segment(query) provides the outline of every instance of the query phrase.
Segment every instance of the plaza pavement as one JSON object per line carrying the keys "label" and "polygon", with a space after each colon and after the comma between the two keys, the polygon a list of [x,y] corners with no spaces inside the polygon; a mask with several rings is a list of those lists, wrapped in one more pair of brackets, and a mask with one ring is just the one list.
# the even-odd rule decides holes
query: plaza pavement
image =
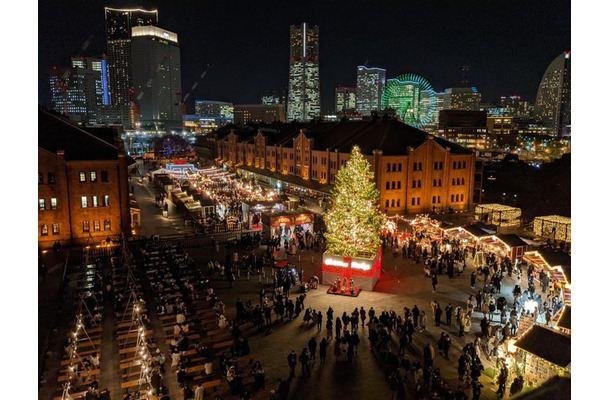
{"label": "plaza pavement", "polygon": [[[268,399],[270,390],[278,388],[277,379],[288,377],[287,355],[293,348],[298,354],[313,335],[318,341],[325,335],[326,311],[329,305],[333,308],[335,317],[363,306],[367,311],[372,305],[378,315],[383,311],[392,309],[401,316],[405,306],[412,308],[415,304],[428,315],[427,332],[414,334],[413,344],[408,350],[410,360],[421,359],[422,350],[426,343],[436,344],[443,330],[451,334],[452,344],[448,361],[438,354],[433,365],[440,367],[442,377],[453,390],[457,387],[457,360],[464,345],[473,341],[480,330],[481,313],[475,313],[471,333],[459,339],[457,325],[435,327],[429,303],[436,298],[443,309],[449,303],[465,307],[467,297],[482,287],[479,281],[474,291],[470,287],[471,264],[462,275],[450,279],[445,275],[440,275],[436,293],[432,292],[430,279],[424,277],[422,265],[408,263],[402,256],[395,257],[385,248],[381,276],[373,292],[363,291],[355,298],[326,294],[328,286],[322,285],[306,294],[305,306],[322,311],[324,316],[322,331],[318,332],[314,324],[302,327],[302,313],[300,319],[274,323],[271,334],[253,333],[248,337],[252,358],[261,361],[266,373],[266,387],[253,395],[254,399]],[[342,398],[365,399],[393,399],[379,355],[369,349],[367,328],[359,327],[361,342],[357,357],[350,367],[335,365],[333,353],[334,338],[329,344],[325,366],[318,361],[314,364],[309,378],[300,378],[300,362],[297,366],[295,378],[291,380],[289,399],[331,399]],[[161,209],[155,205],[154,198],[158,191],[146,178],[141,183],[134,179],[134,191],[142,212],[140,235],[147,236],[175,237],[192,234],[192,228],[187,228],[170,201],[168,218],[161,217]],[[237,278],[232,287],[225,280],[212,280],[212,286],[226,305],[229,318],[235,317],[235,303],[239,297],[245,303],[248,299],[257,305],[261,286],[271,289],[271,268],[266,268],[267,281],[260,283],[258,275],[247,276],[243,274]],[[303,269],[306,280],[313,274],[321,278],[322,253],[305,249],[287,257],[289,262]],[[189,254],[203,270],[207,271],[207,261],[211,259],[225,260],[226,247],[221,245],[218,253],[210,245],[196,248],[186,248]],[[59,364],[59,348],[47,362],[46,383],[39,389],[39,398],[47,400],[57,395],[56,371],[53,379],[53,367]],[[110,376],[101,377],[100,388],[110,387],[113,400],[120,397],[120,376],[109,371]],[[39,293],[54,292],[48,281],[57,282],[58,262],[39,286]],[[485,385],[481,399],[496,399],[494,392],[497,388],[485,374],[479,380]],[[168,373],[165,378],[172,399],[183,399],[178,392],[175,377]],[[514,278],[503,279],[502,294],[512,300],[511,290],[514,285]],[[113,346],[112,328],[101,339],[107,346]],[[392,348],[396,352],[398,348],[398,338],[392,334]],[[39,314],[43,314],[48,305],[39,304]],[[60,335],[49,345],[59,347]],[[261,249],[254,250],[258,256],[265,250]],[[117,352],[106,350],[110,357]],[[318,204],[307,202],[312,209]],[[68,312],[62,323],[68,323]],[[483,359],[486,367],[493,364]],[[494,322],[500,323],[497,314]],[[60,324],[59,331],[66,328]],[[205,398],[214,398],[209,393]],[[117,363],[107,364],[110,368]],[[238,396],[224,396],[228,399]],[[289,296],[294,299],[297,293]]]}

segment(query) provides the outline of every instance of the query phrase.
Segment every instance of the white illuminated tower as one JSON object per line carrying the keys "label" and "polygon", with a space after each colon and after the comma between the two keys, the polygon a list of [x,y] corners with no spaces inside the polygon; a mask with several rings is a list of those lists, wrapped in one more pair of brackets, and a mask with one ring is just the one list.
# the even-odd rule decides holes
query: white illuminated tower
{"label": "white illuminated tower", "polygon": [[181,85],[180,51],[177,34],[155,26],[139,26],[132,28],[132,68],[134,89],[136,96],[135,100],[139,110],[139,121],[143,130],[153,130],[168,133],[182,130]]}
{"label": "white illuminated tower", "polygon": [[307,23],[303,22],[300,26],[290,26],[290,54],[288,100],[287,105],[287,121],[308,121],[320,117],[320,90],[319,67],[319,30],[318,26],[308,27]]}
{"label": "white illuminated tower", "polygon": [[363,66],[358,66],[357,71],[356,111],[364,115],[370,115],[372,111],[377,111],[381,110],[381,103],[386,83],[386,70],[381,68],[374,67],[370,68]]}
{"label": "white illuminated tower", "polygon": [[537,94],[534,110],[536,118],[540,119],[545,126],[555,135],[570,134],[571,118],[571,52],[564,52],[555,58],[546,70],[541,81]]}

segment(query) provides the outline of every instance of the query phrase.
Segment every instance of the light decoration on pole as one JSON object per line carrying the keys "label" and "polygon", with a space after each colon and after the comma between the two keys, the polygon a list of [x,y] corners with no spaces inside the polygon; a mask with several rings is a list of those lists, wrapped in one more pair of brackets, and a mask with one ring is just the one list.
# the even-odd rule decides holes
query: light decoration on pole
{"label": "light decoration on pole", "polygon": [[562,240],[567,242],[571,242],[571,218],[555,215],[548,216],[535,217],[533,226],[534,234],[540,236],[555,234],[554,239],[558,240]]}
{"label": "light decoration on pole", "polygon": [[369,163],[362,155],[358,146],[354,146],[349,159],[339,170],[336,177],[335,185],[331,192],[331,201],[327,211],[323,214],[327,229],[325,236],[327,243],[327,250],[323,257],[323,280],[325,284],[334,285],[339,278],[343,282],[353,279],[359,289],[372,290],[377,280],[380,271],[381,259],[379,248],[381,243],[380,231],[385,219],[380,215],[378,202],[379,193],[374,182],[374,176]]}

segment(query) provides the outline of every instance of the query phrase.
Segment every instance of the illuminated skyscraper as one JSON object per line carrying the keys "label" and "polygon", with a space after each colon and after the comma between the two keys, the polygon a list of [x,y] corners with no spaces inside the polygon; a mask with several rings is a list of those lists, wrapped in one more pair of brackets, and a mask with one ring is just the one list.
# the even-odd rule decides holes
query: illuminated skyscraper
{"label": "illuminated skyscraper", "polygon": [[454,88],[447,88],[443,97],[443,109],[452,109],[465,110],[478,111],[481,100],[481,93],[474,87],[458,87]]}
{"label": "illuminated skyscraper", "polygon": [[54,110],[68,116],[72,121],[84,126],[91,126],[98,123],[100,118],[99,112],[101,107],[108,104],[108,100],[106,68],[106,60],[102,58],[79,57],[71,60],[71,67],[60,69],[53,68],[50,72],[50,83]]}
{"label": "illuminated skyscraper", "polygon": [[131,62],[132,58],[131,51],[131,32],[133,27],[138,26],[158,25],[158,10],[149,11],[140,9],[117,9],[105,7],[106,33],[110,105],[115,106],[120,110],[122,106],[121,114],[125,114],[125,112],[132,104],[134,97]]}
{"label": "illuminated skyscraper", "polygon": [[427,80],[420,76],[415,74],[404,74],[388,80],[382,99],[381,109],[394,109],[401,120],[410,125],[419,128],[429,125],[434,118],[436,105],[436,94],[431,85]]}
{"label": "illuminated skyscraper", "polygon": [[303,22],[300,26],[290,26],[290,53],[289,76],[288,98],[287,107],[287,121],[308,121],[320,117],[320,90],[319,67],[319,30],[318,26],[308,27],[307,23]]}
{"label": "illuminated skyscraper", "polygon": [[149,130],[162,131],[168,133],[172,130],[181,131],[182,127],[180,51],[177,34],[155,26],[138,26],[132,28],[132,61],[133,83],[136,96],[135,100],[139,108],[139,121],[143,130]]}
{"label": "illuminated skyscraper", "polygon": [[353,112],[356,108],[356,88],[342,87],[337,87],[335,90],[335,113],[344,113],[352,111]]}
{"label": "illuminated skyscraper", "polygon": [[381,68],[374,67],[370,68],[363,66],[357,66],[357,81],[356,104],[356,110],[363,115],[370,115],[372,111],[377,111],[381,110],[381,102],[386,83],[386,70]]}
{"label": "illuminated skyscraper", "polygon": [[543,125],[549,128],[555,135],[570,134],[571,118],[571,52],[564,52],[555,58],[546,70],[541,81],[537,94],[534,111],[536,117],[542,121]]}

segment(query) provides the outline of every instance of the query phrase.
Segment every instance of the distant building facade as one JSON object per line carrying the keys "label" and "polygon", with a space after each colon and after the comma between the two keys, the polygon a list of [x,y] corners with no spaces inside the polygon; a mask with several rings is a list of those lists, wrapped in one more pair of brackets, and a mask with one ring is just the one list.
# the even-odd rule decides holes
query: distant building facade
{"label": "distant building facade", "polygon": [[340,167],[348,160],[352,146],[357,144],[373,169],[377,188],[380,192],[380,209],[390,214],[401,213],[422,213],[451,207],[456,210],[466,209],[472,205],[472,194],[474,190],[475,156],[472,151],[405,124],[393,118],[382,118],[374,120],[282,124],[274,130],[244,130],[225,127],[215,132],[214,139],[217,154],[221,163],[237,167],[239,172],[275,187],[298,186],[328,196]]}
{"label": "distant building facade", "polygon": [[319,30],[318,26],[309,27],[305,22],[298,26],[294,25],[290,27],[290,53],[288,99],[287,104],[287,119],[290,121],[308,121],[314,119],[319,118],[321,105],[320,100],[319,52]]}
{"label": "distant building facade", "polygon": [[131,235],[130,207],[127,166],[123,143],[116,128],[80,128],[63,117],[52,112],[40,110],[38,114],[38,243],[40,248],[50,248],[57,240],[63,245],[98,245],[105,242],[105,238],[118,239],[122,232],[126,237]]}
{"label": "distant building facade", "polygon": [[261,98],[261,104],[265,105],[280,104],[286,104],[286,97],[287,99],[286,90],[280,91],[267,91],[262,93]]}
{"label": "distant building facade", "polygon": [[451,109],[464,110],[479,111],[479,108],[481,100],[481,93],[474,87],[457,87],[455,88],[447,88],[443,97],[443,109]]}
{"label": "distant building facade", "polygon": [[557,136],[570,134],[571,126],[571,52],[565,52],[555,58],[547,68],[541,80],[538,90],[534,110],[536,118],[540,119],[545,127],[549,128],[552,134]]}
{"label": "distant building facade", "polygon": [[229,102],[218,101],[212,100],[195,100],[195,115],[203,117],[224,118],[228,118],[233,119],[234,113],[234,107],[233,103]]}
{"label": "distant building facade", "polygon": [[335,90],[335,112],[338,114],[344,114],[350,112],[354,112],[356,108],[356,94],[357,90],[356,88],[342,87],[337,87]]}
{"label": "distant building facade", "polygon": [[243,104],[234,106],[234,123],[240,125],[251,123],[256,123],[254,124],[263,123],[286,122],[286,117],[284,105],[280,104],[262,105],[264,104]]}
{"label": "distant building facade", "polygon": [[366,116],[371,115],[372,112],[377,112],[382,109],[381,104],[386,82],[386,70],[382,68],[374,67],[369,68],[365,66],[358,66],[357,71],[356,111]]}
{"label": "distant building facade", "polygon": [[177,34],[155,26],[137,26],[132,28],[131,45],[133,85],[136,96],[135,101],[139,110],[139,122],[140,130],[166,132],[182,130],[182,113],[180,48]]}
{"label": "distant building facade", "polygon": [[487,132],[487,116],[484,111],[456,110],[444,109],[439,114],[439,124],[438,133],[444,138],[467,148],[481,150],[488,149],[493,145]]}
{"label": "distant building facade", "polygon": [[98,124],[101,119],[101,109],[109,104],[107,73],[106,68],[106,60],[102,58],[81,57],[71,60],[71,67],[59,69],[53,68],[50,72],[50,81],[53,109],[67,116],[73,121],[82,126],[90,126]]}

